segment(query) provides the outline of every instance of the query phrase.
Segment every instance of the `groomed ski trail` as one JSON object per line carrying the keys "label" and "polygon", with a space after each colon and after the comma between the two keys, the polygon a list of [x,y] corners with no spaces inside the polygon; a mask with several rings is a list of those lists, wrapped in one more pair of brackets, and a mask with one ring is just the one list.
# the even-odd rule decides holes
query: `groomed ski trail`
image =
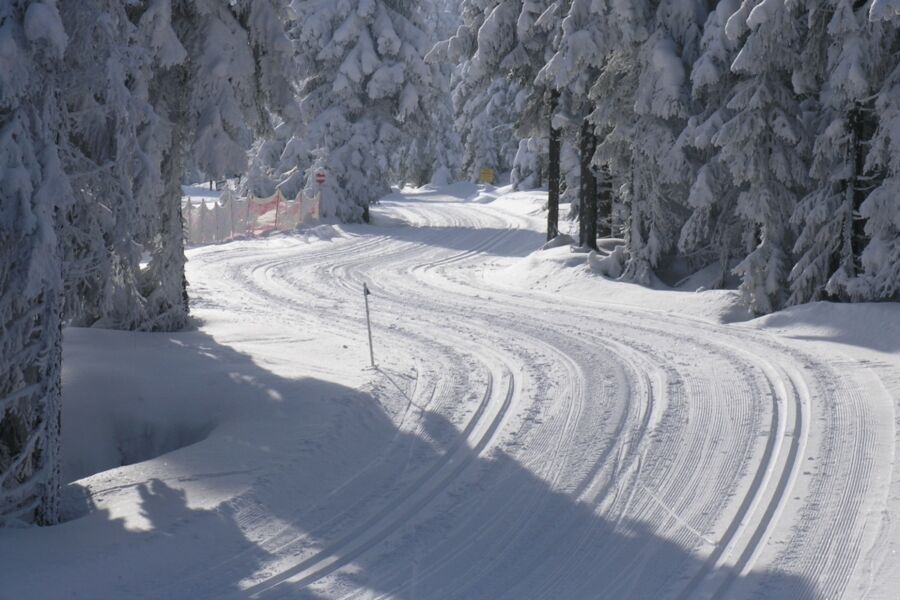
{"label": "groomed ski trail", "polygon": [[[200,307],[263,323],[277,319],[286,338],[324,330],[344,337],[350,346],[366,344],[361,292],[363,281],[371,288],[379,370],[371,373],[372,385],[386,394],[403,395],[408,407],[395,417],[397,435],[361,470],[347,474],[347,486],[322,490],[317,501],[297,506],[293,521],[276,527],[265,516],[265,499],[250,500],[258,517],[242,523],[246,536],[271,557],[266,567],[240,583],[244,596],[267,598],[736,598],[761,593],[770,598],[855,598],[866,577],[862,558],[876,547],[886,478],[890,479],[894,431],[878,411],[893,400],[876,376],[859,365],[839,365],[834,357],[814,356],[775,336],[739,326],[724,326],[670,312],[617,304],[614,298],[575,298],[502,284],[491,273],[539,247],[541,220],[522,212],[422,191],[391,197],[374,210],[376,226],[348,226],[332,241],[309,244],[299,237],[243,242],[191,251],[190,278]],[[207,589],[201,582],[220,581],[223,594],[235,583],[227,579],[240,556],[202,567],[191,581],[170,581],[165,589]]]}

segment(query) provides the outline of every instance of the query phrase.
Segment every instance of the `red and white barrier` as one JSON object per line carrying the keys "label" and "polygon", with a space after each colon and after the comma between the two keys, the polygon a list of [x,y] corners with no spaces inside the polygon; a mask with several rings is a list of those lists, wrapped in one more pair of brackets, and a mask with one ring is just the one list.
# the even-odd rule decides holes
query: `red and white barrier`
{"label": "red and white barrier", "polygon": [[224,242],[240,237],[268,235],[276,231],[288,232],[294,230],[300,226],[317,221],[320,217],[320,203],[318,195],[305,198],[302,192],[293,199],[286,199],[280,190],[270,197],[264,198],[252,196],[248,198],[236,198],[232,192],[226,190],[218,200],[208,199],[194,200],[186,199],[183,205],[183,216],[185,228],[185,240],[187,245],[200,245]]}

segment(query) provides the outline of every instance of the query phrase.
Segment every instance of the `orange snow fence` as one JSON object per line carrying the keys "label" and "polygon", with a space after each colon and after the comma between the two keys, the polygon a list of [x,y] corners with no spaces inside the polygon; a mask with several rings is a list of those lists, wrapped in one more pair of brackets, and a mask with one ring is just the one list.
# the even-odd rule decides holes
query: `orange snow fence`
{"label": "orange snow fence", "polygon": [[186,199],[183,205],[183,214],[185,229],[185,242],[189,245],[198,245],[224,242],[240,237],[265,235],[277,231],[291,231],[301,226],[318,220],[320,216],[319,197],[306,198],[301,191],[294,199],[286,199],[280,190],[270,197],[262,198],[251,196],[247,198],[237,198],[227,189],[218,200],[207,198],[196,200]]}

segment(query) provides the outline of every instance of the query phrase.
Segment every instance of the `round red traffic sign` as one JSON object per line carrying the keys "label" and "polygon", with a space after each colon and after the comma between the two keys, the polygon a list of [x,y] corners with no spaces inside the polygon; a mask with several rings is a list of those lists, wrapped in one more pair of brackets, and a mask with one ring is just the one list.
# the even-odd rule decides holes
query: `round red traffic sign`
{"label": "round red traffic sign", "polygon": [[326,178],[326,173],[323,171],[318,171],[315,176],[315,180],[319,185],[323,185],[326,181],[327,177]]}

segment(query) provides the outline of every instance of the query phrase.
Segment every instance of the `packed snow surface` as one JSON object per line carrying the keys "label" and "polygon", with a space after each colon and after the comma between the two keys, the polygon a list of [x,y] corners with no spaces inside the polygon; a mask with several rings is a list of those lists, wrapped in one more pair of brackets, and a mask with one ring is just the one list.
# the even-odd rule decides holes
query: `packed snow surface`
{"label": "packed snow surface", "polygon": [[[613,240],[591,257],[561,245],[543,250],[543,194],[458,185],[397,192],[373,210],[373,226],[333,226],[191,250],[188,272],[198,329],[174,335],[71,330],[66,331],[64,435],[68,522],[58,527],[0,531],[0,598],[310,598],[499,599],[662,598],[894,598],[900,586],[900,479],[894,469],[900,392],[900,306],[815,304],[750,321],[734,292],[685,287],[649,289],[601,277],[617,259]],[[370,288],[377,369],[369,369],[362,283]]]}

